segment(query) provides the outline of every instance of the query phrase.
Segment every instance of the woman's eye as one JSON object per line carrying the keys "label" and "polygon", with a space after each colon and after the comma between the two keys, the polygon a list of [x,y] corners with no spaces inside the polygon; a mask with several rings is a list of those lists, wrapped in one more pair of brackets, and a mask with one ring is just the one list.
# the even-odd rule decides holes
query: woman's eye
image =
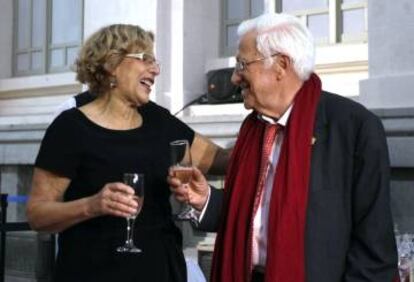
{"label": "woman's eye", "polygon": [[144,57],[144,61],[150,63],[154,62],[155,59],[153,59],[155,58],[149,55],[145,55]]}

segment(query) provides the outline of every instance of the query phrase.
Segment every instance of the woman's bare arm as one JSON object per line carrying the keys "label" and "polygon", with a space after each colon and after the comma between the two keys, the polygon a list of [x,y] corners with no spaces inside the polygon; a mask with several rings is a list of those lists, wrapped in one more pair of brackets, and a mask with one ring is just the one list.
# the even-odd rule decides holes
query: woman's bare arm
{"label": "woman's bare arm", "polygon": [[128,196],[133,193],[132,188],[122,183],[107,183],[100,192],[92,196],[68,202],[63,202],[63,196],[70,183],[70,179],[36,167],[33,175],[32,188],[26,210],[28,220],[30,225],[34,230],[50,232],[59,232],[71,226],[83,221],[105,214],[124,217],[128,216],[136,211],[137,204]]}
{"label": "woman's bare arm", "polygon": [[204,173],[212,175],[225,175],[226,170],[227,166],[231,153],[232,149],[225,149],[219,146],[214,143],[209,139],[201,135],[196,133],[194,140],[191,147],[191,151],[193,160],[193,164],[197,167]]}

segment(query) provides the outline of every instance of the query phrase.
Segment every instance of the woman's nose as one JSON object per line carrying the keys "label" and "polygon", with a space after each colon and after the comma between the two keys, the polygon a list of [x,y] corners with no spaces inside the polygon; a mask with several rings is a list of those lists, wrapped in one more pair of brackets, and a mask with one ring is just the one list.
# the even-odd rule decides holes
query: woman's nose
{"label": "woman's nose", "polygon": [[158,62],[154,62],[150,67],[150,72],[155,75],[159,75],[160,73],[160,64]]}

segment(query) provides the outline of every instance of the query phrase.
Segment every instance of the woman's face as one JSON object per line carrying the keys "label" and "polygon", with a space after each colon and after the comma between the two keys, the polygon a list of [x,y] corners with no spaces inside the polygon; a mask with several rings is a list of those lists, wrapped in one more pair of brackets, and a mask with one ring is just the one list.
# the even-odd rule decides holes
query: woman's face
{"label": "woman's face", "polygon": [[154,57],[152,50],[149,50],[145,52],[129,53],[125,57],[112,73],[116,78],[116,86],[113,92],[120,96],[125,101],[133,106],[140,106],[146,104],[149,100],[149,95],[155,81],[155,77],[160,74],[160,68]]}

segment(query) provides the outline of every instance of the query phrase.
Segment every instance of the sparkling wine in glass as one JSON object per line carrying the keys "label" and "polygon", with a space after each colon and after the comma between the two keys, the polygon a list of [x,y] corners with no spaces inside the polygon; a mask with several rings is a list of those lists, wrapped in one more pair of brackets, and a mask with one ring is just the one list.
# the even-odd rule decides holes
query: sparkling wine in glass
{"label": "sparkling wine in glass", "polygon": [[[171,163],[170,169],[175,177],[179,178],[182,184],[187,184],[190,182],[192,175],[192,164],[189,141],[185,140],[176,140],[170,143]],[[193,220],[192,211],[191,207],[186,203],[185,206],[181,212],[176,215],[174,219],[184,221]]]}
{"label": "sparkling wine in glass", "polygon": [[135,219],[140,212],[143,206],[144,200],[144,174],[136,173],[123,173],[123,182],[134,189],[134,195],[132,195],[133,200],[137,202],[138,205],[137,212],[131,216],[126,218],[127,224],[127,235],[126,240],[124,245],[117,248],[117,252],[128,253],[139,253],[143,251],[134,245],[133,239]]}

